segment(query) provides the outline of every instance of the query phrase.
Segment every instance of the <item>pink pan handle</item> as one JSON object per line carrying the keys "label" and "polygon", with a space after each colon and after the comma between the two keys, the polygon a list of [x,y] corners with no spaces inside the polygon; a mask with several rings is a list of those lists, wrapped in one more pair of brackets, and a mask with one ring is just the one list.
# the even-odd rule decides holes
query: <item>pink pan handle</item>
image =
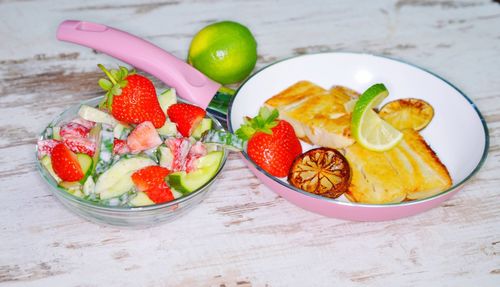
{"label": "pink pan handle", "polygon": [[188,64],[149,42],[128,33],[103,25],[90,22],[66,20],[60,24],[57,31],[57,39],[60,40],[74,43],[94,49],[116,58],[156,77],[169,86],[174,87],[181,97],[205,109],[220,87],[220,84],[216,83]]}

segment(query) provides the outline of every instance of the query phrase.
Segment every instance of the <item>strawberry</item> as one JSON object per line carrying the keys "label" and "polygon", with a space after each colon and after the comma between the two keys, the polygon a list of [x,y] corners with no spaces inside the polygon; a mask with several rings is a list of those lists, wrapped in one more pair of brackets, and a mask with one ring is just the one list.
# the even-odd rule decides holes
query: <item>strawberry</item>
{"label": "strawberry", "polygon": [[199,107],[192,105],[184,103],[178,103],[170,106],[167,110],[168,116],[172,122],[176,123],[178,131],[185,137],[189,137],[197,126],[206,115],[206,111]]}
{"label": "strawberry", "polygon": [[96,147],[96,145],[94,141],[88,138],[83,138],[75,136],[65,136],[67,137],[63,137],[63,142],[72,152],[79,153],[84,153],[92,157],[94,154]]}
{"label": "strawberry", "polygon": [[147,78],[141,75],[135,74],[135,71],[130,71],[124,67],[120,66],[118,70],[113,70],[109,71],[99,63],[99,67],[107,75],[109,79],[99,79],[99,85],[107,92],[104,101],[101,106],[106,106],[113,116],[115,118],[120,121],[132,124],[139,124],[149,120],[157,128],[163,127],[166,117],[158,101],[155,88],[152,82]]}
{"label": "strawberry", "polygon": [[130,150],[125,140],[117,139],[115,137],[113,145],[113,154],[117,154],[120,155],[125,154],[130,152]]}
{"label": "strawberry", "polygon": [[203,143],[198,141],[191,147],[188,154],[186,158],[185,168],[187,173],[196,170],[196,166],[197,160],[201,157],[205,156],[207,154],[207,150],[204,144]]}
{"label": "strawberry", "polygon": [[245,123],[235,132],[241,139],[248,140],[247,147],[247,154],[256,164],[269,173],[274,176],[281,177],[287,176],[294,159],[302,153],[302,148],[293,128],[289,123],[283,120],[277,120],[279,114],[277,110],[270,111],[266,108],[261,108],[259,115],[252,119],[244,119]]}
{"label": "strawberry", "polygon": [[165,181],[165,178],[171,171],[163,167],[157,166],[149,166],[139,170],[132,174],[132,179],[138,191],[142,191],[146,193],[150,199],[156,203],[160,203],[170,201],[174,199],[174,198],[170,189]]}
{"label": "strawberry", "polygon": [[37,143],[37,150],[38,158],[41,158],[52,153],[53,148],[60,143],[60,141],[52,139],[46,139],[44,140],[38,140]]}
{"label": "strawberry", "polygon": [[73,122],[69,122],[61,126],[60,133],[61,138],[70,137],[76,137],[83,138],[87,137],[88,133],[89,133],[90,129],[83,125],[78,123]]}
{"label": "strawberry", "polygon": [[171,167],[173,171],[180,171],[185,169],[185,165],[188,154],[190,150],[191,145],[189,140],[185,138],[170,138],[165,140],[165,145],[169,148],[173,155],[172,167]]}
{"label": "strawberry", "polygon": [[63,143],[57,144],[52,151],[51,157],[51,161],[54,172],[59,176],[62,180],[71,182],[81,180],[84,176],[83,172],[75,154],[68,149]]}
{"label": "strawberry", "polygon": [[131,152],[135,153],[156,147],[162,143],[161,139],[158,134],[154,126],[151,122],[147,121],[136,126],[136,127],[130,134],[127,139],[127,144]]}
{"label": "strawberry", "polygon": [[89,121],[84,119],[80,117],[74,119],[70,122],[74,123],[79,124],[85,127],[90,130],[91,129],[95,126],[95,122]]}

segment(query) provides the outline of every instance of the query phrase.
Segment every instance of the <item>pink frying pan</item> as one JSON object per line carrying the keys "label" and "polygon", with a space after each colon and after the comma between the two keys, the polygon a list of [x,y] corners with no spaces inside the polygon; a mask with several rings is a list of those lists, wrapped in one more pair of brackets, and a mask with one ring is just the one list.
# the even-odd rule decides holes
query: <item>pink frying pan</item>
{"label": "pink frying pan", "polygon": [[[396,60],[367,54],[347,53],[328,53],[305,55],[284,60],[270,65],[254,74],[243,83],[232,98],[227,110],[228,98],[218,92],[220,86],[186,63],[154,45],[128,33],[100,24],[78,21],[66,21],[60,24],[57,34],[59,40],[75,43],[95,49],[114,57],[154,76],[178,91],[179,96],[190,102],[206,108],[220,118],[227,113],[227,122],[230,131],[234,131],[242,124],[244,116],[255,116],[265,100],[300,80],[309,80],[327,89],[334,85],[342,85],[358,91],[363,91],[374,83],[384,82],[391,94],[385,101],[410,97],[423,99],[434,107],[435,116],[431,123],[422,131],[422,135],[447,167],[453,180],[453,185],[450,189],[426,199],[393,204],[365,204],[353,203],[344,198],[331,199],[311,194],[295,188],[287,183],[286,179],[273,177],[253,163],[246,153],[242,152],[243,157],[251,170],[266,186],[287,200],[304,209],[327,216],[356,221],[374,221],[389,220],[414,215],[437,206],[459,191],[462,186],[479,170],[486,157],[489,143],[488,130],[484,119],[477,108],[467,96],[451,84],[439,76],[413,65]],[[313,148],[303,142],[304,150]]]}

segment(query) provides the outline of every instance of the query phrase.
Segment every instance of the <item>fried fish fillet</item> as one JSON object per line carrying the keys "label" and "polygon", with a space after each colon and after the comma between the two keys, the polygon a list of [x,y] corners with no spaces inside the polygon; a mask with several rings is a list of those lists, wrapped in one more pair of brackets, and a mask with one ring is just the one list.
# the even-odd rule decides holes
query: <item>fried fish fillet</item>
{"label": "fried fish fillet", "polygon": [[405,200],[422,199],[436,194],[449,188],[452,184],[451,178],[446,168],[421,136],[414,130],[408,129],[403,131],[403,140],[394,148],[385,152],[376,152],[367,150],[357,143],[345,149],[345,155],[351,165],[352,180],[346,196],[350,200],[354,202],[378,204],[385,203],[396,203]]}
{"label": "fried fish fillet", "polygon": [[359,95],[355,92],[346,88],[338,86],[334,87],[329,91],[322,88],[308,81],[300,81],[279,93],[266,101],[265,105],[269,107],[278,109],[281,118],[287,121],[293,126],[296,133],[299,138],[309,143],[321,146],[333,148],[342,148],[351,145],[354,141],[351,135],[350,130],[351,114],[345,110],[344,103]]}

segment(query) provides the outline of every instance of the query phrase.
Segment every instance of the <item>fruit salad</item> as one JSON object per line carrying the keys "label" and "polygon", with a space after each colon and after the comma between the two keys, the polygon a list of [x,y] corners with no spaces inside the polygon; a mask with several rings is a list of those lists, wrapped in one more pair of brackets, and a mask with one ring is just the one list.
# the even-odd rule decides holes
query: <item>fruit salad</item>
{"label": "fruit salad", "polygon": [[227,135],[218,133],[212,120],[206,116],[205,110],[193,105],[177,101],[175,89],[169,89],[157,96],[155,88],[149,79],[123,67],[110,71],[99,65],[108,78],[99,80],[99,85],[105,90],[106,94],[97,106],[82,105],[74,119],[48,127],[37,144],[38,160],[61,189],[79,198],[105,206],[142,206],[165,203],[186,195],[202,187],[214,177],[223,161],[224,153],[216,144],[206,142],[202,136],[208,134],[208,142],[217,142],[217,136],[222,137]]}

